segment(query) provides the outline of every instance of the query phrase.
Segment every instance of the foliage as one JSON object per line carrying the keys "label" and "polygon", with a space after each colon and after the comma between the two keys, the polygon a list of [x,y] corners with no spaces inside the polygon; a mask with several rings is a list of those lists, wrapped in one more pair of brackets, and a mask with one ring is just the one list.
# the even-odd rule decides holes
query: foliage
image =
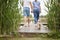
{"label": "foliage", "polygon": [[[60,33],[60,5],[59,5],[60,4],[60,1],[59,0],[50,0],[49,2],[48,1],[46,6],[48,8],[48,26],[51,31],[52,31],[50,34],[53,34],[49,36],[54,36],[54,37],[57,37],[59,34]],[[54,36],[55,34],[56,36]],[[54,32],[52,33],[52,32]]]}
{"label": "foliage", "polygon": [[16,31],[19,26],[17,25],[20,23],[21,15],[19,14],[18,5],[18,0],[0,0],[0,34],[4,34],[5,33],[9,34],[11,32]]}

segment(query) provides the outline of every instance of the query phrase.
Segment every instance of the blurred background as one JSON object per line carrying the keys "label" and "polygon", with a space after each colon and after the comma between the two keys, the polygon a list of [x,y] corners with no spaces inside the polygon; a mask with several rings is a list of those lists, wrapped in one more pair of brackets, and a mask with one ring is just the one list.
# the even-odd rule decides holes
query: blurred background
{"label": "blurred background", "polygon": [[[60,0],[37,0],[40,1],[41,5],[41,11],[42,11],[40,15],[40,21],[43,22],[48,23],[46,24],[47,28],[51,31],[50,32],[46,33],[24,33],[18,32],[19,26],[20,28],[22,21],[23,23],[23,12],[22,1],[24,0],[0,0],[0,40],[60,40]],[[33,20],[33,13],[31,13],[30,18],[32,18],[32,22]],[[35,0],[30,0],[33,1]]]}

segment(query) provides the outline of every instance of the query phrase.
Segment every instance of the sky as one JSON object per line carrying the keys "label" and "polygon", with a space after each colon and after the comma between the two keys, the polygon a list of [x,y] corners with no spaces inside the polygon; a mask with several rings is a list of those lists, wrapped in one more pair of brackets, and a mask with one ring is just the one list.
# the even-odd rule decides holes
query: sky
{"label": "sky", "polygon": [[[45,5],[46,2],[47,3],[46,1],[49,1],[47,0],[37,0],[40,2],[41,10],[40,17],[42,15],[43,16],[47,14],[48,13],[44,10],[48,10]],[[33,1],[35,0],[30,0]],[[33,15],[33,14],[32,13],[32,15]],[[44,2],[45,2],[45,3],[44,3]]]}
{"label": "sky", "polygon": [[[41,12],[40,15],[44,15],[43,16],[47,14],[48,13],[44,10],[48,10],[46,6],[45,5],[45,4],[47,0],[37,0],[40,1],[41,8]],[[44,2],[45,2],[45,3],[44,4]]]}

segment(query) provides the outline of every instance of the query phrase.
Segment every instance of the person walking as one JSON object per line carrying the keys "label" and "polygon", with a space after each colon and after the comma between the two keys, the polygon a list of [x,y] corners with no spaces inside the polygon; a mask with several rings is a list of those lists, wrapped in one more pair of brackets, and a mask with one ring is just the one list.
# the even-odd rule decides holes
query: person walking
{"label": "person walking", "polygon": [[24,26],[27,26],[27,25],[25,25],[27,22],[28,24],[28,26],[29,28],[30,18],[30,13],[31,1],[29,0],[23,0],[23,11],[24,17]]}
{"label": "person walking", "polygon": [[[38,26],[39,14],[41,13],[41,9],[40,2],[36,0],[34,0],[32,3],[33,6],[32,7],[34,17],[34,21],[36,28]],[[40,29],[40,27],[37,28]],[[40,25],[39,24],[39,26],[40,26]]]}

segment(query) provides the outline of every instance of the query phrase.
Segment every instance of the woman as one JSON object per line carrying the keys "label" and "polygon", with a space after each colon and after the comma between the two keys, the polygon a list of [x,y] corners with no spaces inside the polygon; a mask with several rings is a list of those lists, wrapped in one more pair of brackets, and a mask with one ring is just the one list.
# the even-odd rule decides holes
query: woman
{"label": "woman", "polygon": [[[25,24],[26,24],[27,21],[28,23],[28,27],[29,26],[30,20],[30,16],[29,18],[30,14],[30,8],[31,4],[30,0],[23,0],[23,8],[24,20]],[[27,25],[23,25],[26,26],[27,26]]]}

